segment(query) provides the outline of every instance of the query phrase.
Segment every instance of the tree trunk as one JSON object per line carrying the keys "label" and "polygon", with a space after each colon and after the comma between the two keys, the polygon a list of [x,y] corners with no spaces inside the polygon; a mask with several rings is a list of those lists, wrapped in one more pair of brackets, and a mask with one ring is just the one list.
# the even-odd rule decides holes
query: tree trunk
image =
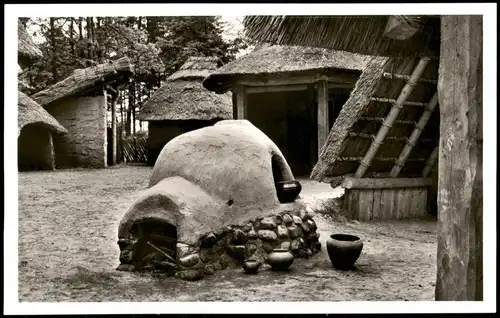
{"label": "tree trunk", "polygon": [[56,49],[55,32],[55,18],[51,17],[50,20],[50,37],[52,53],[51,62],[51,71],[53,75],[53,83],[57,83],[58,82],[57,69],[57,64],[56,59],[57,53]]}
{"label": "tree trunk", "polygon": [[88,58],[90,59],[94,59],[94,53],[93,26],[93,18],[91,17],[87,17],[87,30],[88,50]]}
{"label": "tree trunk", "polygon": [[437,277],[435,295],[436,300],[462,301],[467,300],[482,300],[482,149],[482,16],[462,16],[441,16],[441,48],[438,86],[440,111],[440,129],[438,203],[438,230]]}
{"label": "tree trunk", "polygon": [[75,51],[74,34],[74,18],[72,17],[70,17],[70,40],[71,52],[72,56],[75,56]]}
{"label": "tree trunk", "polygon": [[80,45],[79,50],[79,57],[82,58],[83,58],[85,54],[85,50],[82,44],[83,42],[83,19],[84,18],[80,17],[78,19],[78,23],[79,41]]}

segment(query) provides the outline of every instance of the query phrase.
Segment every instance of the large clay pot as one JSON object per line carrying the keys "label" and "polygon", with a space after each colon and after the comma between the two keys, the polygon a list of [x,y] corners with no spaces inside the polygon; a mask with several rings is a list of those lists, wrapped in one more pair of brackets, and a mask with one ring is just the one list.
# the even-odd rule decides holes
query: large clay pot
{"label": "large clay pot", "polygon": [[271,265],[273,270],[287,270],[292,264],[294,260],[294,256],[293,255],[289,250],[285,249],[274,249],[267,257],[267,262],[270,266]]}
{"label": "large clay pot", "polygon": [[292,181],[284,181],[276,182],[275,184],[277,192],[278,199],[280,203],[289,203],[294,201],[297,197],[301,191],[302,188],[301,183],[295,180],[290,180]]}
{"label": "large clay pot", "polygon": [[259,261],[255,260],[246,260],[245,262],[244,260],[243,267],[244,271],[248,274],[253,274],[257,273],[258,270],[261,265],[261,264]]}
{"label": "large clay pot", "polygon": [[338,269],[345,270],[352,268],[352,267],[359,257],[363,247],[363,241],[358,237],[353,235],[345,234],[332,234],[326,243],[328,254],[334,268]]}

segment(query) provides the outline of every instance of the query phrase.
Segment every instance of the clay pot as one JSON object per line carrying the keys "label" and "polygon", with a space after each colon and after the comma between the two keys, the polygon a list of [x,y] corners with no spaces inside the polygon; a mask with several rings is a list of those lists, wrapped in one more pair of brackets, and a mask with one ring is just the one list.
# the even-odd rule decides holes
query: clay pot
{"label": "clay pot", "polygon": [[344,270],[350,269],[354,264],[359,257],[363,247],[363,241],[358,237],[353,235],[343,234],[332,234],[326,243],[328,254],[334,268]]}
{"label": "clay pot", "polygon": [[276,182],[275,184],[277,192],[278,199],[280,203],[286,203],[293,202],[297,197],[301,191],[302,188],[300,183],[295,180],[291,180],[293,181],[284,181]]}
{"label": "clay pot", "polygon": [[289,251],[285,249],[274,249],[267,257],[267,263],[272,266],[273,271],[274,270],[287,270],[292,264],[294,260],[294,258],[293,254]]}
{"label": "clay pot", "polygon": [[243,267],[244,271],[248,274],[253,274],[257,273],[258,270],[262,263],[256,260],[246,260],[245,262],[244,260]]}

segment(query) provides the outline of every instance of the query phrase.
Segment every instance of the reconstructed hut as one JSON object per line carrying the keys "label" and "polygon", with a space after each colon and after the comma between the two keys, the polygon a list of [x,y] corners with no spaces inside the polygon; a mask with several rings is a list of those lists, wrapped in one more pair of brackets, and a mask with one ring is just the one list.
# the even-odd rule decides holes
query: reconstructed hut
{"label": "reconstructed hut", "polygon": [[220,120],[232,118],[232,107],[231,96],[227,94],[216,94],[205,89],[201,84],[202,80],[217,68],[217,57],[190,57],[180,69],[169,77],[144,105],[140,113],[137,117],[139,120],[148,121],[149,139],[148,144],[148,164],[153,165],[165,144],[178,135],[200,128],[212,125]]}
{"label": "reconstructed hut", "polygon": [[[270,45],[265,44],[239,59],[231,62],[218,69],[207,77],[202,84],[208,89],[220,93],[233,91],[234,118],[249,120],[273,140],[282,151],[295,174],[299,176],[308,175],[318,158],[318,154],[327,138],[328,132],[359,77],[372,57],[327,49],[293,46]],[[382,59],[376,59],[381,63]]]}
{"label": "reconstructed hut", "polygon": [[[55,168],[53,138],[53,134],[63,134],[68,133],[66,129],[42,107],[21,91],[30,89],[28,85],[20,80],[18,95],[18,170],[42,170]],[[18,64],[22,70],[37,60],[42,57],[42,53],[34,43],[22,24],[18,22]]]}
{"label": "reconstructed hut", "polygon": [[[411,71],[392,74],[392,78],[403,81],[404,88],[388,103],[390,108],[373,117],[379,124],[368,146],[361,150],[355,149],[347,156],[343,147],[361,147],[360,132],[364,129],[367,115],[378,110],[372,105],[387,70],[379,69],[372,77],[364,79],[365,94],[353,93],[330,134],[327,143],[311,176],[318,180],[327,181],[326,176],[354,171],[354,178],[346,181],[345,186],[350,189],[347,200],[348,210],[359,212],[371,204],[357,203],[372,198],[374,203],[384,190],[392,205],[379,207],[373,204],[368,216],[376,211],[409,211],[415,208],[400,207],[399,203],[408,204],[402,197],[408,192],[414,194],[417,181],[424,185],[427,181],[418,177],[399,182],[398,176],[419,171],[423,177],[438,157],[437,205],[439,218],[436,294],[436,300],[483,300],[482,241],[482,54],[483,47],[482,16],[456,16],[333,16],[311,17],[289,16],[254,16],[245,18],[246,31],[251,38],[287,45],[304,45],[345,50],[358,53],[398,57],[421,57],[416,66],[409,63]],[[426,77],[425,72],[430,68],[434,73],[437,67],[429,57],[439,59],[438,84],[431,96],[418,102],[429,102],[420,109],[420,113],[410,117],[412,91],[417,89],[414,85]],[[401,125],[408,125],[404,145],[395,146],[396,154],[385,145],[394,143],[388,137],[400,137]],[[432,138],[434,128],[439,132],[439,145],[420,146],[426,137]],[[388,178],[365,178],[370,170],[390,172]],[[352,159],[354,154],[361,154],[359,160],[339,160],[345,156]],[[439,121],[432,118],[436,112],[439,103]],[[355,133],[353,142],[346,142],[348,135]],[[394,158],[383,164],[382,155]],[[398,188],[397,199],[391,188]],[[397,208],[391,207],[397,201]],[[363,190],[363,198],[359,197]]]}
{"label": "reconstructed hut", "polygon": [[43,170],[55,168],[55,160],[52,134],[64,134],[68,131],[58,123],[45,109],[35,102],[22,92],[18,92],[18,166],[19,170]]}
{"label": "reconstructed hut", "polygon": [[102,168],[107,166],[107,122],[106,115],[108,94],[116,96],[116,91],[113,87],[125,83],[134,71],[129,59],[125,57],[118,60],[83,69],[76,69],[72,75],[42,91],[35,94],[31,97],[41,105],[68,130],[68,134],[54,139],[56,163],[57,167],[87,167]]}

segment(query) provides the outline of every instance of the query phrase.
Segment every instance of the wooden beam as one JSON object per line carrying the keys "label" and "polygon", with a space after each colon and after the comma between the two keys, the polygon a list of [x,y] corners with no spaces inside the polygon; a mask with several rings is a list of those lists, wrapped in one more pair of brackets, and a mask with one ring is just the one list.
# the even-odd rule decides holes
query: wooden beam
{"label": "wooden beam", "polygon": [[[434,299],[446,301],[483,301],[483,231],[482,227],[483,221],[482,157],[483,105],[482,101],[483,47],[483,24],[481,15],[457,15],[449,16],[443,15],[441,19],[441,48],[438,85],[440,112],[440,133],[438,185],[438,233],[437,256],[437,276]],[[495,253],[492,249],[486,253]]]}
{"label": "wooden beam", "polygon": [[403,107],[404,103],[412,92],[416,82],[431,59],[425,58],[425,57],[420,59],[412,74],[410,79],[402,90],[398,98],[392,107],[389,113],[382,123],[382,126],[379,130],[376,137],[371,144],[355,174],[355,177],[360,178],[362,177],[370,165],[372,160],[386,136],[390,130],[400,111]]}
{"label": "wooden beam", "polygon": [[426,166],[424,168],[422,172],[422,176],[425,177],[427,177],[431,172],[438,158],[439,154],[439,146],[438,144],[433,150],[431,154],[426,162]]}
{"label": "wooden beam", "polygon": [[241,85],[237,85],[235,88],[236,98],[237,115],[237,119],[248,119],[247,112],[247,98],[245,90],[245,87]]}
{"label": "wooden beam", "polygon": [[117,133],[116,106],[118,97],[118,93],[112,97],[111,102],[111,118],[112,138],[112,160],[111,164],[116,166],[117,160]]}
{"label": "wooden beam", "polygon": [[329,125],[328,102],[328,98],[329,100],[327,81],[321,81],[318,85],[317,90],[318,98],[317,96],[318,106],[317,118],[318,126],[318,158],[321,153],[326,142],[329,134],[330,129]]}
{"label": "wooden beam", "polygon": [[118,91],[110,85],[109,84],[105,86],[106,89],[109,93],[110,91],[112,96],[116,96],[118,93]]}
{"label": "wooden beam", "polygon": [[[395,99],[383,98],[376,97],[372,97],[371,100],[375,102],[386,103],[394,104],[396,101]],[[412,106],[423,107],[427,107],[428,103],[422,102],[407,101],[403,103],[403,106]]]}
{"label": "wooden beam", "polygon": [[[376,135],[371,134],[354,132],[349,132],[349,137],[357,138],[370,139],[374,139]],[[385,139],[386,140],[402,141],[406,141],[408,137],[390,136],[386,136]],[[436,139],[428,138],[423,138],[419,140],[421,141],[419,142],[434,142],[435,140]]]}
{"label": "wooden beam", "polygon": [[355,83],[336,83],[330,82],[328,83],[328,87],[329,89],[340,88],[349,88],[353,89],[355,85]]}
{"label": "wooden beam", "polygon": [[[358,118],[360,119],[358,120],[367,121],[371,121],[384,122],[385,118],[383,117],[373,117],[363,116]],[[392,123],[397,124],[402,124],[411,125],[415,125],[416,123],[415,121],[405,120],[396,120]]]}
{"label": "wooden beam", "polygon": [[[351,161],[355,162],[355,161],[359,162],[365,157],[343,157],[339,156],[336,160],[340,162],[345,161]],[[371,161],[384,161],[395,162],[397,158],[389,157],[375,157],[371,159],[373,160]],[[411,158],[407,159],[407,162],[424,162],[427,160],[424,158]]]}
{"label": "wooden beam", "polygon": [[[408,81],[410,78],[410,76],[409,75],[397,74],[385,72],[382,76],[386,79],[395,79]],[[435,85],[437,84],[437,80],[425,78],[419,78],[418,82],[423,83],[433,84]]]}
{"label": "wooden beam", "polygon": [[346,189],[382,189],[405,188],[428,187],[432,185],[432,179],[428,178],[357,178],[347,177],[342,182],[341,186]]}
{"label": "wooden beam", "polygon": [[301,76],[290,76],[278,78],[251,79],[247,78],[241,78],[236,80],[236,85],[251,86],[264,86],[287,85],[313,84],[322,81],[326,81],[333,84],[344,85],[348,84],[352,86],[356,85],[357,79],[357,75],[353,74],[352,76],[342,75],[329,75],[315,74],[317,75]]}
{"label": "wooden beam", "polygon": [[261,86],[253,86],[245,87],[245,90],[247,94],[258,93],[275,92],[296,91],[307,90],[308,85],[304,84],[293,84],[291,85],[283,85]]}
{"label": "wooden beam", "polygon": [[393,177],[397,177],[399,174],[409,156],[411,151],[414,147],[418,140],[420,136],[438,103],[438,97],[436,92],[431,99],[426,109],[421,116],[410,136],[407,140],[405,146],[402,150],[391,171],[390,176]]}

